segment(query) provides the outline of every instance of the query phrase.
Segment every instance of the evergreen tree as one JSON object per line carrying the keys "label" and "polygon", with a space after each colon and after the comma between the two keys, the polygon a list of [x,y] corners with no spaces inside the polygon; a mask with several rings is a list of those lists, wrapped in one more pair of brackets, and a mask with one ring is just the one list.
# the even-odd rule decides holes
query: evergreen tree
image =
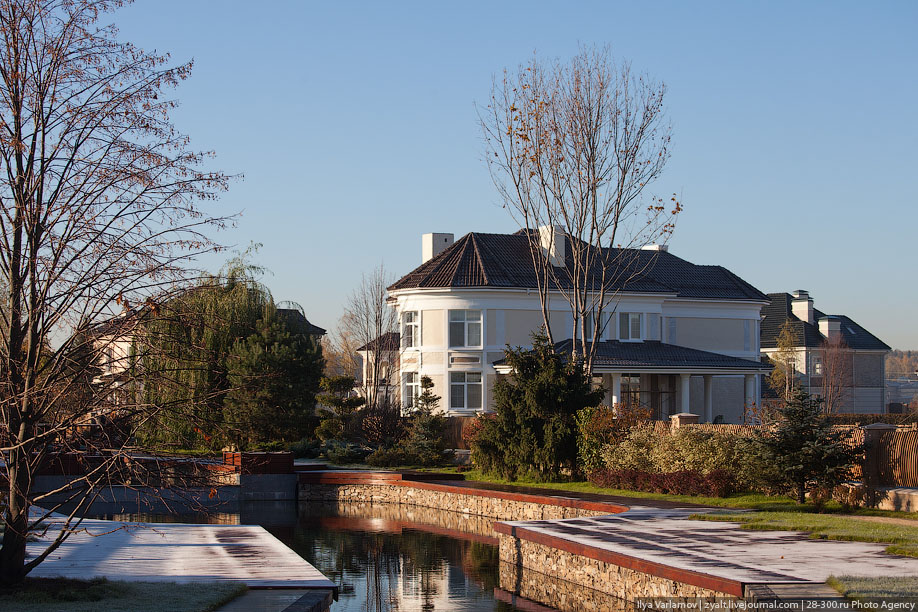
{"label": "evergreen tree", "polygon": [[318,403],[332,409],[331,413],[325,412],[319,426],[315,431],[315,435],[324,442],[333,439],[342,439],[352,433],[354,428],[352,423],[356,410],[366,403],[365,398],[354,394],[355,380],[352,376],[342,376],[322,377],[319,383],[322,392],[317,396]]}
{"label": "evergreen tree", "polygon": [[773,431],[762,434],[759,438],[759,442],[774,469],[773,486],[791,493],[800,505],[805,502],[807,492],[815,488],[831,489],[848,479],[860,453],[860,449],[851,447],[845,443],[847,435],[844,431],[834,429],[829,418],[822,412],[822,399],[812,397],[804,391],[797,391],[794,396],[779,409],[780,419]]}
{"label": "evergreen tree", "polygon": [[580,361],[567,361],[555,352],[547,337],[541,332],[533,336],[533,348],[529,350],[519,349],[506,351],[506,361],[513,369],[512,376],[500,378],[494,386],[495,418],[484,421],[482,429],[472,444],[473,460],[484,471],[511,478],[529,474],[543,480],[558,479],[563,473],[574,474],[577,466],[577,431],[576,414],[582,408],[599,405],[604,393],[602,389],[593,389]]}
{"label": "evergreen tree", "polygon": [[401,446],[410,463],[425,466],[433,466],[443,464],[445,457],[445,446],[444,434],[446,422],[444,416],[437,411],[441,397],[433,393],[434,384],[430,377],[422,376],[420,382],[422,392],[416,399],[415,408],[411,415],[406,437],[401,441]]}
{"label": "evergreen tree", "polygon": [[229,388],[224,404],[224,416],[231,429],[231,437],[238,448],[243,449],[259,443],[298,440],[311,433],[317,422],[315,415],[315,394],[324,364],[320,347],[310,335],[288,331],[276,315],[258,321],[256,332],[245,339],[236,342],[227,359],[227,369]]}

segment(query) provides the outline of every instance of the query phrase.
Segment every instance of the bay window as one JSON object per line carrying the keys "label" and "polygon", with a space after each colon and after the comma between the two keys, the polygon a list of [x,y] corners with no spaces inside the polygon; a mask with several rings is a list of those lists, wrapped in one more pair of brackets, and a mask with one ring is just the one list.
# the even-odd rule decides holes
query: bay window
{"label": "bay window", "polygon": [[452,372],[450,375],[450,409],[480,409],[482,406],[482,376],[480,372]]}
{"label": "bay window", "polygon": [[411,348],[420,346],[420,327],[419,314],[416,310],[403,313],[402,340],[402,348]]}
{"label": "bay window", "polygon": [[482,345],[482,314],[480,310],[449,310],[449,345],[452,347],[478,347]]}
{"label": "bay window", "polygon": [[420,377],[418,373],[414,372],[405,373],[405,399],[404,404],[406,408],[411,408],[415,406],[420,393]]}

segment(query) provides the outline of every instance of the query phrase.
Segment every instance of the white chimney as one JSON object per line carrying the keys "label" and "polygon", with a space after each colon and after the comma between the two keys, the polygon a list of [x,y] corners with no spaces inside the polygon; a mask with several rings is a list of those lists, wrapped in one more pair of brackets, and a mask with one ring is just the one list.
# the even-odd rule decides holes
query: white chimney
{"label": "white chimney", "polygon": [[427,233],[422,235],[422,264],[437,256],[447,248],[454,243],[454,234],[450,233]]}
{"label": "white chimney", "polygon": [[668,245],[664,244],[649,244],[641,247],[641,250],[654,251],[664,252],[668,252]]}
{"label": "white chimney", "polygon": [[818,324],[820,333],[828,340],[832,340],[840,334],[840,327],[841,321],[837,317],[829,316],[819,318]]}
{"label": "white chimney", "polygon": [[563,229],[559,226],[542,226],[538,228],[540,239],[540,244],[544,255],[546,255],[552,266],[561,267],[565,266],[565,257],[566,253],[565,236]]}
{"label": "white chimney", "polygon": [[815,324],[814,317],[814,313],[813,300],[806,290],[798,290],[792,293],[792,313],[800,320],[811,324]]}

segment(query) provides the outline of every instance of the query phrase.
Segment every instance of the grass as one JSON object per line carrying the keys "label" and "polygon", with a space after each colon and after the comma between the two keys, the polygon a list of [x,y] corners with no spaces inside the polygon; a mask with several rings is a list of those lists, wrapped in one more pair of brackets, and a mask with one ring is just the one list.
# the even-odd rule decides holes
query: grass
{"label": "grass", "polygon": [[104,578],[77,580],[57,578],[26,578],[23,584],[17,587],[0,588],[0,609],[21,612],[95,612],[99,610],[122,610],[134,612],[211,612],[243,593],[247,589],[244,584],[233,582],[218,582],[183,584],[164,582],[138,582],[110,581]]}
{"label": "grass", "polygon": [[831,577],[827,580],[827,584],[835,589],[845,597],[856,600],[861,600],[871,598],[918,598],[918,577],[913,576],[901,577],[887,577],[869,578],[846,576]]}
{"label": "grass", "polygon": [[[749,493],[740,493],[721,498],[715,497],[661,494],[599,487],[588,482],[536,482],[524,480],[510,480],[492,477],[477,470],[463,472],[467,480],[476,480],[485,482],[629,497],[637,499],[659,500],[706,505],[726,509],[745,510],[741,513],[722,512],[692,515],[694,519],[738,522],[747,529],[803,531],[814,538],[883,543],[887,544],[887,553],[918,557],[918,515],[911,513],[860,508],[856,509],[845,508],[835,502],[830,502],[820,509],[811,504],[799,505],[788,497]],[[915,521],[914,526],[852,519],[859,516],[897,518]],[[456,468],[441,468],[433,471],[456,472]]]}

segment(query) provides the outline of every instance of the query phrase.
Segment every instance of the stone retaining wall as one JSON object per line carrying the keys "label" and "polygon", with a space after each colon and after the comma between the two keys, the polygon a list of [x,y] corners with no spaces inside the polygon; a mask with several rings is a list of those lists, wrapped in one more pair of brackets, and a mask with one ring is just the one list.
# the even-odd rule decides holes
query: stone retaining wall
{"label": "stone retaining wall", "polygon": [[[510,535],[498,533],[501,568],[501,588],[518,593],[522,596],[562,610],[620,610],[623,602],[647,597],[696,598],[736,597],[729,594],[630,569],[581,555],[571,553]],[[586,607],[577,602],[572,605],[570,598],[571,584],[616,597],[620,601],[606,601],[600,606],[601,598],[590,598],[591,605]],[[541,576],[551,576],[553,580],[545,580]]]}
{"label": "stone retaining wall", "polygon": [[[477,491],[469,494],[469,489],[426,483],[402,482],[398,484],[300,484],[299,501],[384,503],[418,506],[503,520],[546,520],[606,515],[625,509],[608,504],[609,509],[595,510],[584,506],[597,506],[601,504],[578,504],[572,500],[558,500],[568,502],[564,505],[552,503],[551,498],[511,494],[495,491]],[[527,501],[525,497],[532,497],[534,501]]]}

